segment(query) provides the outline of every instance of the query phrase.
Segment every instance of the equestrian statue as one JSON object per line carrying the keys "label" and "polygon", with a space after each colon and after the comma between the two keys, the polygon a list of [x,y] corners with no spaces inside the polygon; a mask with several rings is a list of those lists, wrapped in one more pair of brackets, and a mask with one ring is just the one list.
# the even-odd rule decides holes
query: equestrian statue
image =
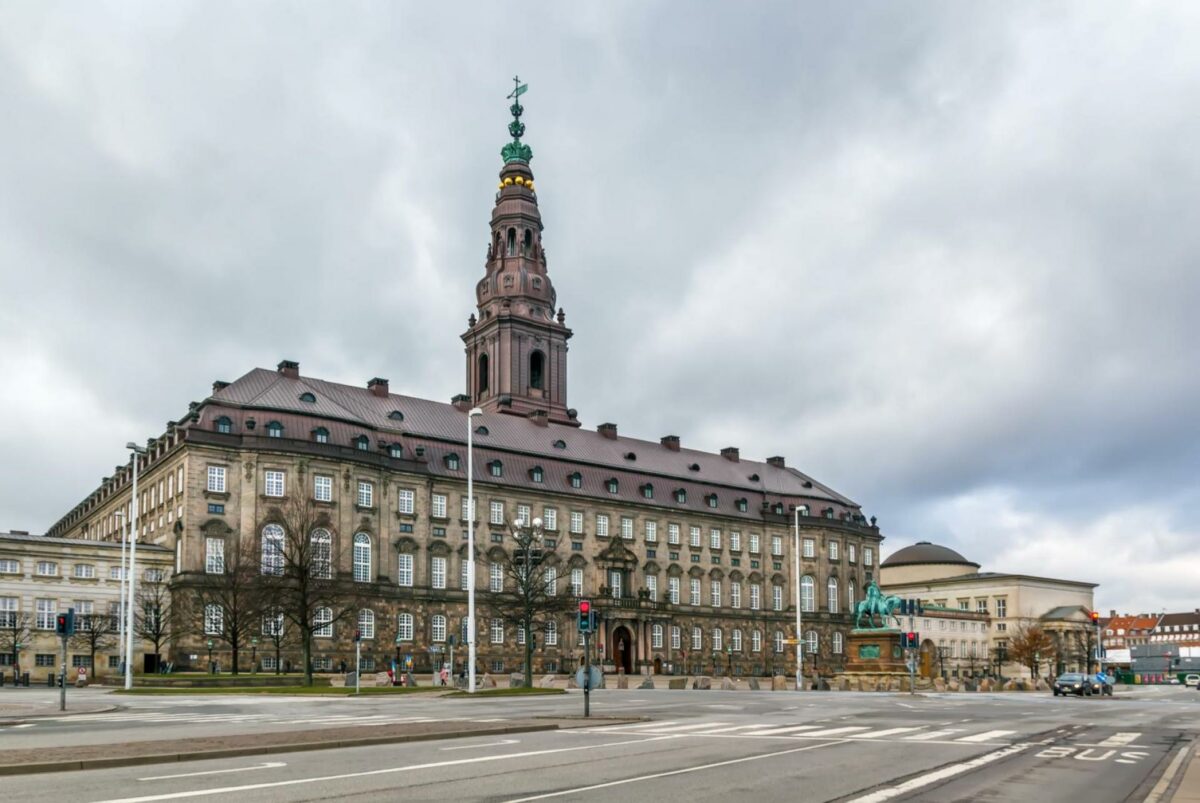
{"label": "equestrian statue", "polygon": [[[866,617],[867,625],[865,629],[882,629],[887,627],[889,617],[895,620],[897,628],[901,624],[895,612],[901,605],[901,599],[893,595],[884,595],[873,580],[868,586],[866,598],[857,603],[855,607],[855,628],[863,629],[862,624],[863,617]],[[880,625],[876,628],[875,615],[879,615]]]}

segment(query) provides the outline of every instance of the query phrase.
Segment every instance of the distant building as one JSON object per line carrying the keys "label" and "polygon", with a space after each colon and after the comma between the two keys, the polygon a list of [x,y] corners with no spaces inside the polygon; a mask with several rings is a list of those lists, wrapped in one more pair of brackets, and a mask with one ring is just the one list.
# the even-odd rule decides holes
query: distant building
{"label": "distant building", "polygon": [[1160,614],[1126,614],[1118,615],[1114,609],[1110,614],[1107,622],[1103,623],[1102,642],[1105,649],[1126,649],[1148,643],[1150,636],[1160,619]]}
{"label": "distant building", "polygon": [[1185,644],[1189,646],[1200,644],[1200,607],[1190,612],[1176,613],[1164,613],[1158,619],[1149,636],[1149,644]]}

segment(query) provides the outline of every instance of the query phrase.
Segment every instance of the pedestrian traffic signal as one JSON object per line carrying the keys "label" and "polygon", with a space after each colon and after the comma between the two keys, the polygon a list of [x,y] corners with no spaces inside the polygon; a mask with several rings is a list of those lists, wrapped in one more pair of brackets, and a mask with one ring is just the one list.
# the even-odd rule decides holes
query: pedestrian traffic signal
{"label": "pedestrian traffic signal", "polygon": [[56,624],[55,629],[57,635],[64,636],[70,636],[74,634],[75,630],[75,622],[74,609],[70,608],[67,612],[58,614],[56,618]]}
{"label": "pedestrian traffic signal", "polygon": [[587,600],[580,600],[578,610],[578,629],[580,633],[591,633],[593,628],[591,603]]}

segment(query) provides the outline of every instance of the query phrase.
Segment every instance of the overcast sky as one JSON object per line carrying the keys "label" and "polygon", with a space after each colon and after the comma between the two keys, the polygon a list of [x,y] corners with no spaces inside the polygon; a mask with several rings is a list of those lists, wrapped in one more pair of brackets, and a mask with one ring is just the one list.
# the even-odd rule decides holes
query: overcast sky
{"label": "overcast sky", "polygon": [[570,403],[588,427],[614,420],[623,433],[653,439],[672,432],[696,448],[740,447],[744,456],[782,455],[878,515],[888,552],[919,539],[947,544],[988,568],[1099,582],[1098,607],[1126,611],[1196,608],[1200,573],[1200,270],[1200,3],[1156,3],[773,3],[187,3],[6,3],[0,7],[0,527],[44,531],[126,458],[123,443],[159,434],[219,380],[295,358],[306,375],[356,384],[385,375],[395,391],[444,401],[464,389],[461,340],[483,265],[512,75],[520,73],[551,275],[572,328]]}

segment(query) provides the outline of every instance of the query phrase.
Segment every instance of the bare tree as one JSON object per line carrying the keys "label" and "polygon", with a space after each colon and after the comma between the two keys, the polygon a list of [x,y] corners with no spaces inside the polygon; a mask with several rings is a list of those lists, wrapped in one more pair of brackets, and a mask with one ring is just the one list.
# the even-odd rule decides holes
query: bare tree
{"label": "bare tree", "polygon": [[[232,656],[232,672],[235,676],[239,671],[239,650],[259,631],[264,603],[264,587],[260,573],[260,563],[255,542],[252,538],[233,536],[226,540],[222,558],[206,566],[206,572],[199,579],[195,589],[196,608],[207,634],[217,636],[229,644]],[[206,611],[213,608],[220,609],[220,617],[207,616]]]}
{"label": "bare tree", "polygon": [[161,659],[163,645],[168,642],[178,633],[180,619],[186,612],[187,603],[182,601],[175,603],[162,570],[150,569],[145,574],[141,582],[137,584],[136,596],[134,632],[136,636],[153,644],[156,662]]}
{"label": "bare tree", "polygon": [[108,614],[86,614],[76,618],[76,629],[74,635],[70,637],[69,644],[74,648],[87,650],[90,656],[90,667],[92,672],[96,673],[96,666],[95,657],[97,652],[107,649],[114,644],[118,633],[118,623],[116,618]]}
{"label": "bare tree", "polygon": [[1010,659],[1029,668],[1031,672],[1031,677],[1036,677],[1039,664],[1043,661],[1051,661],[1055,653],[1055,643],[1051,636],[1036,622],[1022,622],[1017,624],[1008,639],[1007,652]]}
{"label": "bare tree", "polygon": [[504,590],[500,592],[489,592],[485,598],[485,605],[491,613],[507,622],[515,622],[524,633],[524,686],[532,687],[532,658],[538,632],[544,632],[547,622],[563,620],[566,613],[574,608],[574,599],[568,595],[559,595],[556,578],[554,584],[548,581],[546,560],[557,551],[557,540],[547,541],[542,534],[539,521],[535,520],[537,528],[521,521],[514,524],[511,531],[514,541],[514,549],[505,552],[500,564],[503,568]]}
{"label": "bare tree", "polygon": [[337,575],[341,553],[332,536],[328,515],[310,500],[293,496],[269,511],[260,527],[261,549],[260,570],[263,590],[275,610],[283,614],[284,619],[296,628],[303,659],[306,685],[312,685],[312,643],[315,632],[355,616],[361,602],[351,583]]}
{"label": "bare tree", "polygon": [[29,644],[32,633],[33,619],[31,613],[18,611],[0,611],[0,653],[6,653],[10,655],[14,671],[19,670],[19,647]]}
{"label": "bare tree", "polygon": [[282,674],[281,654],[284,648],[289,648],[294,645],[292,637],[294,630],[287,627],[285,614],[278,606],[269,601],[263,606],[260,633],[264,646],[269,643],[273,648],[275,660],[275,674]]}

